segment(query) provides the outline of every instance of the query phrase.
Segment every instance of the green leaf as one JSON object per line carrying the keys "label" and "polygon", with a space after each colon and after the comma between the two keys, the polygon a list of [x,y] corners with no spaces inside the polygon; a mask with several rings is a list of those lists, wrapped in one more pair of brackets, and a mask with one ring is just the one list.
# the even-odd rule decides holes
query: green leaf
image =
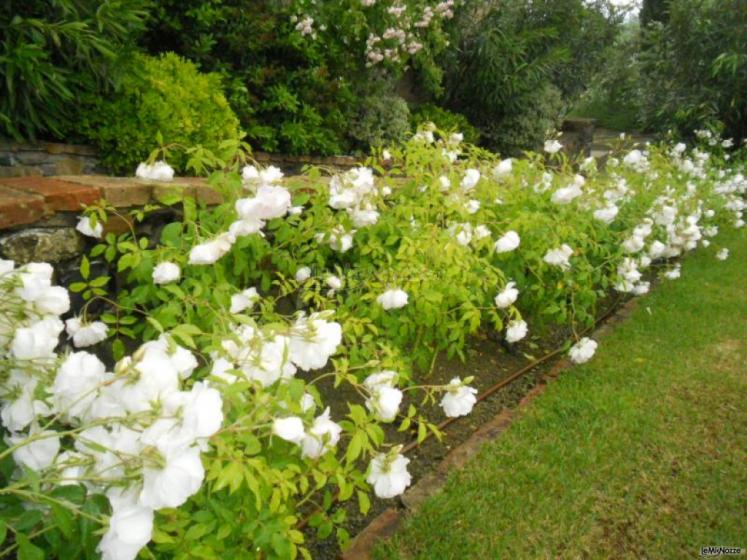
{"label": "green leaf", "polygon": [[64,536],[69,539],[73,534],[73,519],[70,512],[58,504],[51,504],[52,517],[58,527]]}
{"label": "green leaf", "polygon": [[17,534],[16,536],[18,544],[19,545],[17,559],[20,560],[44,560],[45,556],[44,552],[42,549],[31,543],[27,536],[23,534]]}
{"label": "green leaf", "polygon": [[4,542],[7,535],[7,523],[3,520],[0,519],[0,545]]}
{"label": "green leaf", "polygon": [[364,446],[367,442],[367,437],[365,433],[361,431],[357,431],[351,440],[346,452],[346,460],[349,464],[353,462],[359,457]]}
{"label": "green leaf", "polygon": [[370,509],[371,504],[370,499],[367,493],[359,490],[357,493],[359,508],[359,510],[362,515],[366,515]]}
{"label": "green leaf", "polygon": [[82,258],[80,266],[80,273],[83,279],[88,279],[90,274],[90,263],[87,257],[84,255]]}

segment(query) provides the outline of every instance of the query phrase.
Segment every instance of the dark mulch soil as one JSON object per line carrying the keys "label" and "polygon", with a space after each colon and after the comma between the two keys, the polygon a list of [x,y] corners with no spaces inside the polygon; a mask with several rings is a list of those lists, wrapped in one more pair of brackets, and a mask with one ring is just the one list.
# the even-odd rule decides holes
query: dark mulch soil
{"label": "dark mulch soil", "polygon": [[[467,352],[466,362],[439,356],[432,373],[426,377],[418,378],[419,383],[446,384],[454,377],[475,376],[472,384],[480,394],[502,380],[541,357],[557,349],[570,334],[566,329],[561,329],[543,337],[525,340],[508,350],[503,344],[485,335],[476,336]],[[413,484],[440,463],[449,451],[466,440],[483,424],[490,420],[506,407],[513,408],[542,378],[553,366],[558,357],[538,365],[521,377],[477,404],[472,413],[450,424],[445,430],[445,437],[441,442],[432,437],[406,454],[411,461],[408,468],[413,477]],[[358,509],[357,500],[353,499],[339,506],[345,509],[347,517],[344,527],[353,537],[385,509],[399,504],[398,500],[381,500],[372,496],[372,505],[367,515],[361,515]],[[323,541],[316,538],[314,529],[306,527],[307,544],[313,558],[322,560],[337,558],[341,550],[333,536]],[[324,397],[328,396],[334,418],[345,415],[346,395],[340,393],[342,388],[332,389],[331,384],[319,387]],[[408,444],[416,438],[416,431],[396,432],[399,421],[386,427],[386,442]],[[434,423],[438,423],[445,419],[440,407],[421,407],[420,412]],[[350,398],[352,402],[359,402],[362,398],[351,390]],[[406,396],[400,410],[406,410],[409,403]]]}

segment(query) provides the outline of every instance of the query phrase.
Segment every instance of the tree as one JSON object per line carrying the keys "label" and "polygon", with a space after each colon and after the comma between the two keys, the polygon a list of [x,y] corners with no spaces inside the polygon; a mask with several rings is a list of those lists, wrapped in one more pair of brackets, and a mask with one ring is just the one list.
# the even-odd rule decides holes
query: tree
{"label": "tree", "polygon": [[642,25],[645,26],[653,22],[666,23],[668,16],[671,0],[644,0],[640,14],[640,20]]}

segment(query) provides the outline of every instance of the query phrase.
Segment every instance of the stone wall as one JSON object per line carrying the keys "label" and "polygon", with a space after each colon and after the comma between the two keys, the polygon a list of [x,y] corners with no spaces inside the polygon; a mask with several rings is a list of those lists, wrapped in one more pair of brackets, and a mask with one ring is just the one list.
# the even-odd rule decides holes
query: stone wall
{"label": "stone wall", "polygon": [[[6,140],[0,140],[0,178],[35,176],[83,175],[102,174],[106,172],[100,165],[94,148],[89,146],[44,142],[36,144],[27,144],[17,143]],[[314,165],[346,169],[358,165],[359,161],[352,156],[313,156],[262,153],[256,151],[253,155],[257,162],[267,165],[276,165],[288,173],[299,172],[304,165]]]}
{"label": "stone wall", "polygon": [[[0,178],[0,257],[14,260],[18,265],[35,261],[42,261],[59,264],[77,260],[91,241],[77,232],[75,228],[83,207],[103,199],[126,214],[128,209],[140,207],[173,194],[185,197],[192,197],[208,205],[216,204],[222,201],[220,195],[208,186],[204,179],[192,178],[179,178],[169,183],[159,183],[130,178],[120,178],[101,176],[72,176],[46,177],[30,176],[28,177]],[[132,226],[124,218],[109,218],[104,232],[122,233]]]}
{"label": "stone wall", "polygon": [[0,140],[0,178],[7,177],[32,176],[73,175],[99,173],[103,172],[99,165],[95,150],[88,146],[44,142],[36,144],[26,144],[16,143],[5,140]]}

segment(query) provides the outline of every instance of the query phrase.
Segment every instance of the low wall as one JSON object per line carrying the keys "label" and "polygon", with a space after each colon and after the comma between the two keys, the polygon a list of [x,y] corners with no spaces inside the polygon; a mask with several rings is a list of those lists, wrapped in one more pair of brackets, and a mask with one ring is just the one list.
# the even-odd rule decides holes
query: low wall
{"label": "low wall", "polygon": [[36,144],[26,144],[0,140],[0,178],[7,177],[33,176],[71,175],[102,173],[95,150],[89,146],[58,143],[43,142]]}
{"label": "low wall", "polygon": [[[222,197],[199,178],[179,178],[169,183],[159,183],[130,178],[90,176],[26,177],[0,178],[0,257],[14,260],[18,265],[35,261],[42,261],[58,264],[78,259],[90,241],[75,230],[82,207],[104,199],[111,205],[125,211],[154,202],[166,195],[177,194],[184,197],[192,197],[208,205],[220,203]],[[109,218],[104,232],[122,233],[132,226],[123,218]]]}
{"label": "low wall", "polygon": [[[41,142],[37,144],[29,144],[0,140],[0,178],[36,176],[55,176],[66,175],[70,176],[103,174],[107,171],[100,165],[95,149],[89,146],[59,143]],[[360,164],[360,160],[351,156],[314,156],[261,153],[256,151],[252,156],[260,163],[277,166],[287,173],[298,173],[305,165],[309,165],[348,169]]]}

